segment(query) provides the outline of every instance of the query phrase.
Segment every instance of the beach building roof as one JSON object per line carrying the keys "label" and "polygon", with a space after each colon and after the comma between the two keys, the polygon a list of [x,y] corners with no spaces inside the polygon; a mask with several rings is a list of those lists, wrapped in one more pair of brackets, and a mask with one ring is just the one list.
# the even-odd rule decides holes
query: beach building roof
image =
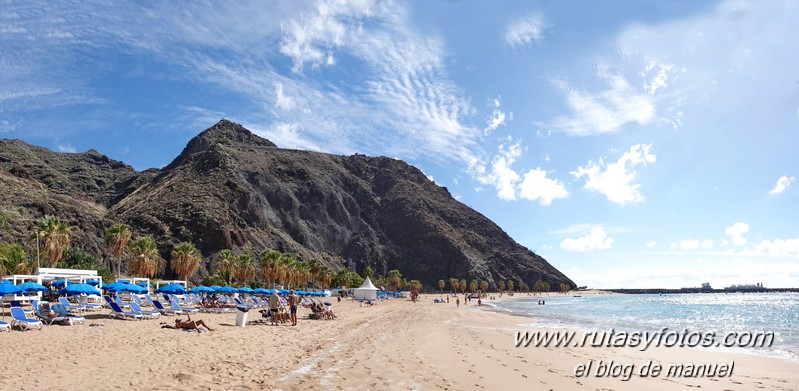
{"label": "beach building roof", "polygon": [[363,283],[358,289],[377,290],[379,289],[375,287],[368,276],[367,277]]}

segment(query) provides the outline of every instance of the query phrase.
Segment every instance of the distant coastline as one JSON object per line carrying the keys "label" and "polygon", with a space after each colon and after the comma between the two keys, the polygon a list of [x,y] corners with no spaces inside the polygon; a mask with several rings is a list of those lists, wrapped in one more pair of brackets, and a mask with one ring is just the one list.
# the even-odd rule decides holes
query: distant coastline
{"label": "distant coastline", "polygon": [[719,289],[704,290],[698,287],[696,288],[679,288],[675,289],[655,288],[629,289],[600,289],[603,291],[625,294],[659,294],[702,293],[795,293],[799,292],[799,288],[763,288]]}

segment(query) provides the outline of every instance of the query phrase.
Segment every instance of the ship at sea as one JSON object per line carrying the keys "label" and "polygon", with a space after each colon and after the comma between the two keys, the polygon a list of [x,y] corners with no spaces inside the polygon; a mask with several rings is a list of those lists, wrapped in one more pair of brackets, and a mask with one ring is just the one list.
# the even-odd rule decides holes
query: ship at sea
{"label": "ship at sea", "polygon": [[755,284],[736,284],[723,288],[727,292],[765,292],[766,290],[762,283],[757,283]]}

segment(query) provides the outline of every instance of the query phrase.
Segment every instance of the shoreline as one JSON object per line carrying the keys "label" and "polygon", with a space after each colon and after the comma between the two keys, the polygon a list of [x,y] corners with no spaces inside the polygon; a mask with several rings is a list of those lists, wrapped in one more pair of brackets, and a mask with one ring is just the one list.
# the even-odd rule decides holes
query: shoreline
{"label": "shoreline", "polygon": [[[430,390],[461,390],[518,387],[549,390],[638,390],[644,387],[653,390],[698,387],[705,389],[746,390],[758,388],[787,390],[799,383],[798,364],[788,360],[733,352],[711,352],[682,348],[655,348],[641,352],[630,348],[560,348],[514,347],[514,334],[525,330],[517,316],[481,309],[476,304],[455,309],[455,304],[433,304],[432,299],[438,295],[424,295],[424,300],[417,303],[395,299],[380,302],[369,308],[347,300],[332,305],[339,318],[335,320],[309,320],[302,308],[298,327],[248,323],[245,328],[235,327],[235,314],[198,314],[192,319],[203,319],[218,331],[198,333],[161,329],[159,322],[174,322],[175,317],[138,321],[108,320],[105,311],[87,315],[86,326],[45,326],[42,331],[0,333],[7,341],[0,349],[6,360],[0,362],[0,381],[21,390],[61,387],[66,383],[101,390],[117,388],[186,390],[213,389],[238,390]],[[735,364],[731,376],[714,378],[632,377],[627,382],[613,377],[593,376],[600,361],[634,365],[638,368],[650,359],[659,363]],[[573,375],[576,366],[593,362],[590,376],[577,378]],[[251,322],[259,314],[252,310],[247,314]],[[87,327],[94,322],[104,323],[104,327]],[[37,376],[29,376],[34,367]]]}

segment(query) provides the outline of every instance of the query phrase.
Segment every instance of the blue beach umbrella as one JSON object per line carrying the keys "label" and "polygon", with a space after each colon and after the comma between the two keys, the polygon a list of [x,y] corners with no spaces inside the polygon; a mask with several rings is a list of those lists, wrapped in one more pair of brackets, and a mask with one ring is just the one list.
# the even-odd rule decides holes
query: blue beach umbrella
{"label": "blue beach umbrella", "polygon": [[[107,288],[108,291],[116,293],[122,292],[139,293],[143,293],[147,291],[147,289],[138,286],[133,284],[126,283],[122,283],[116,284],[117,285],[111,284],[111,288]],[[106,289],[106,286],[102,287]]]}
{"label": "blue beach umbrella", "polygon": [[115,282],[107,284],[106,284],[101,287],[102,290],[108,290],[114,292],[116,292],[113,290],[120,286],[124,284],[123,283]]}
{"label": "blue beach umbrella", "polygon": [[21,289],[22,291],[26,293],[40,291],[38,292],[43,292],[48,290],[48,288],[42,285],[35,282],[30,281],[17,285],[17,288]]}
{"label": "blue beach umbrella", "polygon": [[130,280],[123,279],[119,279],[115,282],[117,282],[125,284],[129,284],[130,282]]}
{"label": "blue beach umbrella", "polygon": [[67,284],[68,281],[64,279],[60,279],[62,280],[56,280],[52,282],[51,283],[52,286],[57,287],[61,287]]}
{"label": "blue beach umbrella", "polygon": [[216,290],[218,292],[227,293],[231,293],[236,292],[236,288],[235,288],[228,286],[223,286]]}
{"label": "blue beach umbrella", "polygon": [[64,288],[56,292],[63,295],[78,295],[82,294],[91,295],[101,295],[101,292],[96,288],[88,284],[84,283],[78,283],[74,284],[71,284]]}
{"label": "blue beach umbrella", "polygon": [[2,302],[3,310],[3,320],[5,315],[4,304],[4,295],[9,294],[13,294],[22,292],[22,290],[8,280],[3,280],[0,283],[0,302]]}
{"label": "blue beach umbrella", "polygon": [[146,281],[141,281],[136,284],[137,285],[141,287],[145,287],[144,288],[148,287],[149,283]]}
{"label": "blue beach umbrella", "polygon": [[190,289],[190,292],[195,293],[205,293],[214,292],[214,290],[213,288],[202,285]]}
{"label": "blue beach umbrella", "polygon": [[240,287],[242,288],[238,288],[238,292],[240,293],[244,293],[251,294],[255,291],[251,288],[247,287]]}
{"label": "blue beach umbrella", "polygon": [[212,291],[216,293],[220,292],[219,291],[219,289],[223,288],[222,287],[218,285],[213,285],[209,287],[214,290]]}
{"label": "blue beach umbrella", "polygon": [[175,283],[171,283],[163,286],[155,290],[156,293],[177,294],[185,294],[186,290],[184,286]]}
{"label": "blue beach umbrella", "polygon": [[267,289],[263,288],[257,288],[253,290],[253,293],[258,294],[265,294],[269,293]]}
{"label": "blue beach umbrella", "polygon": [[97,280],[86,280],[85,283],[86,284],[93,286],[97,286],[99,283],[99,281]]}

